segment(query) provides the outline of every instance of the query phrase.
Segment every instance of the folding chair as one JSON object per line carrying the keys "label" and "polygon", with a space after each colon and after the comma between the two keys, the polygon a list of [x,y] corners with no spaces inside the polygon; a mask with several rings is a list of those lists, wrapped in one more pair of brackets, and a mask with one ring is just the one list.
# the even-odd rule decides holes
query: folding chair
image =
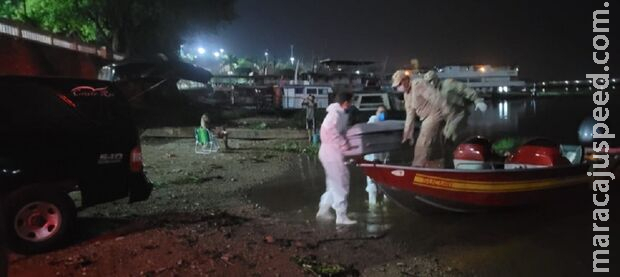
{"label": "folding chair", "polygon": [[218,151],[220,147],[216,137],[212,133],[212,132],[204,128],[200,127],[195,129],[195,142],[196,140],[195,149],[195,153],[200,154],[207,154],[214,153]]}

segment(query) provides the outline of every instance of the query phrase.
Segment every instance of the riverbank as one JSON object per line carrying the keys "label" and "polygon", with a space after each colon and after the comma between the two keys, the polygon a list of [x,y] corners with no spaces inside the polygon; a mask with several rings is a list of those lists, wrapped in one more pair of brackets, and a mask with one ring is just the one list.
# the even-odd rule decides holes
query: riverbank
{"label": "riverbank", "polygon": [[156,186],[149,200],[129,205],[122,201],[97,206],[81,211],[74,241],[67,248],[40,255],[11,257],[10,276],[301,276],[320,271],[330,271],[346,276],[391,276],[401,274],[428,276],[461,276],[465,274],[428,255],[409,256],[399,244],[386,239],[386,234],[369,235],[354,228],[337,228],[333,224],[319,224],[312,218],[299,220],[280,215],[248,199],[248,192],[284,176],[293,162],[307,155],[302,153],[310,148],[305,141],[276,140],[242,141],[230,141],[236,149],[205,155],[194,154],[194,139],[145,138],[142,143],[146,174]]}

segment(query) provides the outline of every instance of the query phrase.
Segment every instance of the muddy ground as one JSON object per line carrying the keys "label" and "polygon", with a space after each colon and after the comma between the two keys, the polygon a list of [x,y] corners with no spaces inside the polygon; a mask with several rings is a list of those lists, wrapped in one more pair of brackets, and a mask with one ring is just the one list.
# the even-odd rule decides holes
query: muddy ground
{"label": "muddy ground", "polygon": [[[234,149],[207,155],[194,154],[193,139],[180,139],[144,138],[142,143],[146,173],[156,186],[149,200],[131,205],[121,201],[85,209],[79,213],[79,227],[72,242],[65,249],[34,256],[11,255],[10,276],[297,276],[333,273],[338,276],[471,276],[473,272],[464,272],[437,257],[425,254],[411,254],[400,243],[386,238],[386,234],[379,233],[371,235],[349,228],[315,222],[314,219],[292,220],[249,200],[247,192],[283,177],[293,160],[305,155],[315,155],[315,150],[304,141],[230,141]],[[237,125],[254,126],[253,121],[244,121]]]}

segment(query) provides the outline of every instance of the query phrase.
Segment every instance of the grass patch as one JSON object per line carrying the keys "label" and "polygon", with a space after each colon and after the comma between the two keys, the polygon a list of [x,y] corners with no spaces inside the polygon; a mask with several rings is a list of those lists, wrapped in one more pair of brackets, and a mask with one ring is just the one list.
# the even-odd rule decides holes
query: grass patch
{"label": "grass patch", "polygon": [[285,152],[304,154],[311,156],[315,156],[318,155],[319,147],[320,146],[316,145],[310,144],[304,141],[303,142],[297,141],[289,141],[280,144],[275,147],[275,150]]}
{"label": "grass patch", "polygon": [[338,264],[333,264],[325,263],[318,261],[317,256],[309,255],[311,256],[301,257],[296,256],[291,258],[292,261],[302,268],[305,274],[310,274],[314,276],[328,276],[333,277],[342,276],[340,277],[349,276],[358,276],[361,274],[351,266],[346,266]]}

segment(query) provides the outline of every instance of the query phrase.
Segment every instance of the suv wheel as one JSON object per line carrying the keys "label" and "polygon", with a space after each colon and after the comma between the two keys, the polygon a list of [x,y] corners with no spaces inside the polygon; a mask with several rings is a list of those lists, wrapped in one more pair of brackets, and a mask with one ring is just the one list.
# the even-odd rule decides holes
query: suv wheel
{"label": "suv wheel", "polygon": [[8,200],[8,205],[7,228],[10,246],[14,251],[27,254],[47,251],[58,247],[66,240],[67,235],[74,225],[76,217],[76,210],[75,205],[70,197],[64,193],[52,191],[44,191],[32,189],[24,189],[16,192],[11,195]]}

